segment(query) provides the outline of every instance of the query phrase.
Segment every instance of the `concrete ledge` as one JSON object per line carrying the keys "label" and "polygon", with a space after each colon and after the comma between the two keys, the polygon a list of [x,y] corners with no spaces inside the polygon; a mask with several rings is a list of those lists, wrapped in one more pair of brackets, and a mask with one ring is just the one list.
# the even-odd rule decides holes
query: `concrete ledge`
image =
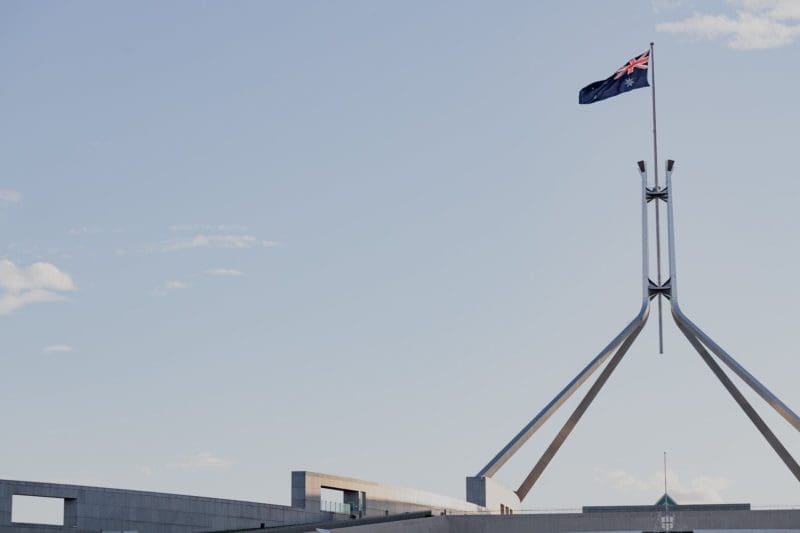
{"label": "concrete ledge", "polygon": [[292,475],[292,505],[312,512],[319,512],[323,503],[321,495],[323,487],[344,491],[344,502],[351,504],[352,513],[361,516],[377,516],[429,510],[436,514],[463,513],[477,513],[487,511],[481,506],[454,498],[420,490],[390,485],[346,477],[307,471],[294,471]]}
{"label": "concrete ledge", "polygon": [[520,511],[521,503],[518,496],[514,491],[491,478],[483,477],[466,477],[466,483],[467,501],[485,508],[489,511],[504,514],[509,514]]}

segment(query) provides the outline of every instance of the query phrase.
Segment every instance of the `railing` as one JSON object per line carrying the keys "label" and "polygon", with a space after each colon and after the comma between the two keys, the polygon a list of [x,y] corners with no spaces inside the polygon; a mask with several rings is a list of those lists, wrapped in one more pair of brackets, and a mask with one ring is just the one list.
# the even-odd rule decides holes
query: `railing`
{"label": "railing", "polygon": [[[578,514],[583,512],[583,507],[548,507],[544,508],[525,508],[513,511],[513,515],[520,514]],[[359,509],[352,505],[340,502],[322,500],[318,500],[320,504],[320,511],[342,514],[351,514],[358,513]],[[781,505],[775,504],[761,504],[759,505],[751,505],[749,509],[762,511],[767,510],[800,510],[800,504]],[[447,509],[446,514],[451,515],[501,515],[500,510],[494,510],[466,511],[461,510]],[[388,508],[368,506],[361,510],[365,516],[380,515],[387,515],[391,513]],[[433,514],[442,514],[441,508],[433,511]],[[676,511],[680,512],[682,510],[678,509]]]}
{"label": "railing", "polygon": [[350,514],[352,510],[351,504],[339,502],[320,500],[320,510],[324,512],[330,512],[344,514]]}
{"label": "railing", "polygon": [[800,510],[800,504],[790,505],[772,505],[766,504],[768,505],[751,505],[751,510]]}

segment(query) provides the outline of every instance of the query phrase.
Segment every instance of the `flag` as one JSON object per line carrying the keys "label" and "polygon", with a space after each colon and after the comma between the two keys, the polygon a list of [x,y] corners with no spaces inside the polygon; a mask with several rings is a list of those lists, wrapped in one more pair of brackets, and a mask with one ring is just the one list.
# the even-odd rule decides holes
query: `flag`
{"label": "flag", "polygon": [[649,63],[649,50],[630,60],[616,71],[613,75],[604,80],[594,82],[581,89],[579,93],[579,104],[589,104],[615,96],[638,88],[649,87],[647,75]]}

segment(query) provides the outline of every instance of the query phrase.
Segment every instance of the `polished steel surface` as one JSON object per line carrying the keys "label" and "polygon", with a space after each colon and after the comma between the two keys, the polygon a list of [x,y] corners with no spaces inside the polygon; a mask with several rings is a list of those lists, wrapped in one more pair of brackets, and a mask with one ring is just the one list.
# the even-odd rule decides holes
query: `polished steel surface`
{"label": "polished steel surface", "polygon": [[485,466],[479,471],[476,477],[491,477],[513,456],[516,451],[530,439],[533,435],[574,393],[609,357],[619,345],[623,343],[646,319],[649,308],[648,302],[644,302],[637,316],[577,375],[557,395]]}
{"label": "polished steel surface", "polygon": [[521,502],[525,498],[583,415],[607,381],[637,337],[646,322],[650,309],[648,304],[645,309],[645,314],[642,320],[621,345],[609,363],[605,367],[590,389],[543,454],[516,492]]}
{"label": "polished steel surface", "polygon": [[[648,190],[645,162],[638,163],[642,184],[642,301],[639,314],[539,413],[478,473],[476,477],[491,477],[591,375],[614,353],[609,362],[516,492],[520,501],[525,498],[618,365],[644,326],[649,316],[651,298],[665,296],[670,302],[674,321],[704,361],[795,476],[800,481],[800,466],[734,384],[713,357],[712,353],[750,386],[795,428],[800,431],[800,418],[787,406],[709,337],[682,312],[678,299],[672,179],[674,161],[668,160],[666,171],[666,185]],[[649,280],[648,215],[648,199],[654,200],[657,222],[659,201],[666,201],[669,257],[669,277],[662,283],[660,265],[657,285]],[[660,243],[657,241],[658,263],[660,263]]]}
{"label": "polished steel surface", "polygon": [[[616,349],[638,335],[649,315],[649,254],[648,231],[647,190],[647,176],[644,162],[639,162],[639,170],[641,182],[642,264],[642,297],[640,309],[634,318],[579,374],[575,376],[559,394],[550,402],[478,473],[475,477],[492,477],[514,454],[587,379],[603,364]],[[618,355],[628,350],[619,349]]]}
{"label": "polished steel surface", "polygon": [[676,257],[673,205],[674,201],[674,196],[672,188],[672,177],[673,161],[667,161],[666,184],[668,191],[667,209],[668,221],[668,236],[672,315],[680,327],[681,323],[727,366],[752,388],[759,395],[796,429],[800,432],[800,417],[796,414],[764,385],[743,367],[695,324],[684,314],[679,304],[677,284]]}
{"label": "polished steel surface", "polygon": [[[654,192],[658,194],[659,190],[657,136],[656,103],[656,86],[654,52],[654,42],[650,42],[649,67],[652,81],[651,86],[652,120],[654,175]],[[656,264],[657,266],[657,285],[662,285],[661,244],[660,213],[660,205],[657,197],[655,203]],[[662,295],[658,293],[658,333],[659,353],[663,355],[663,310]]]}
{"label": "polished steel surface", "polygon": [[673,316],[678,327],[683,333],[708,366],[752,422],[765,438],[796,478],[800,482],[800,466],[746,399],[709,353],[700,341],[693,333],[673,306]]}

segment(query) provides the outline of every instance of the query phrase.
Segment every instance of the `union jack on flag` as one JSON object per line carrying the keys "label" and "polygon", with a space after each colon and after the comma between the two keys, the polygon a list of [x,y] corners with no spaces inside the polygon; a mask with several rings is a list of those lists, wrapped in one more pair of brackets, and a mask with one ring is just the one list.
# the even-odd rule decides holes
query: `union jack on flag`
{"label": "union jack on flag", "polygon": [[581,89],[579,93],[579,104],[589,104],[609,98],[635,89],[649,86],[647,75],[649,63],[649,50],[628,61],[607,79],[594,82]]}

